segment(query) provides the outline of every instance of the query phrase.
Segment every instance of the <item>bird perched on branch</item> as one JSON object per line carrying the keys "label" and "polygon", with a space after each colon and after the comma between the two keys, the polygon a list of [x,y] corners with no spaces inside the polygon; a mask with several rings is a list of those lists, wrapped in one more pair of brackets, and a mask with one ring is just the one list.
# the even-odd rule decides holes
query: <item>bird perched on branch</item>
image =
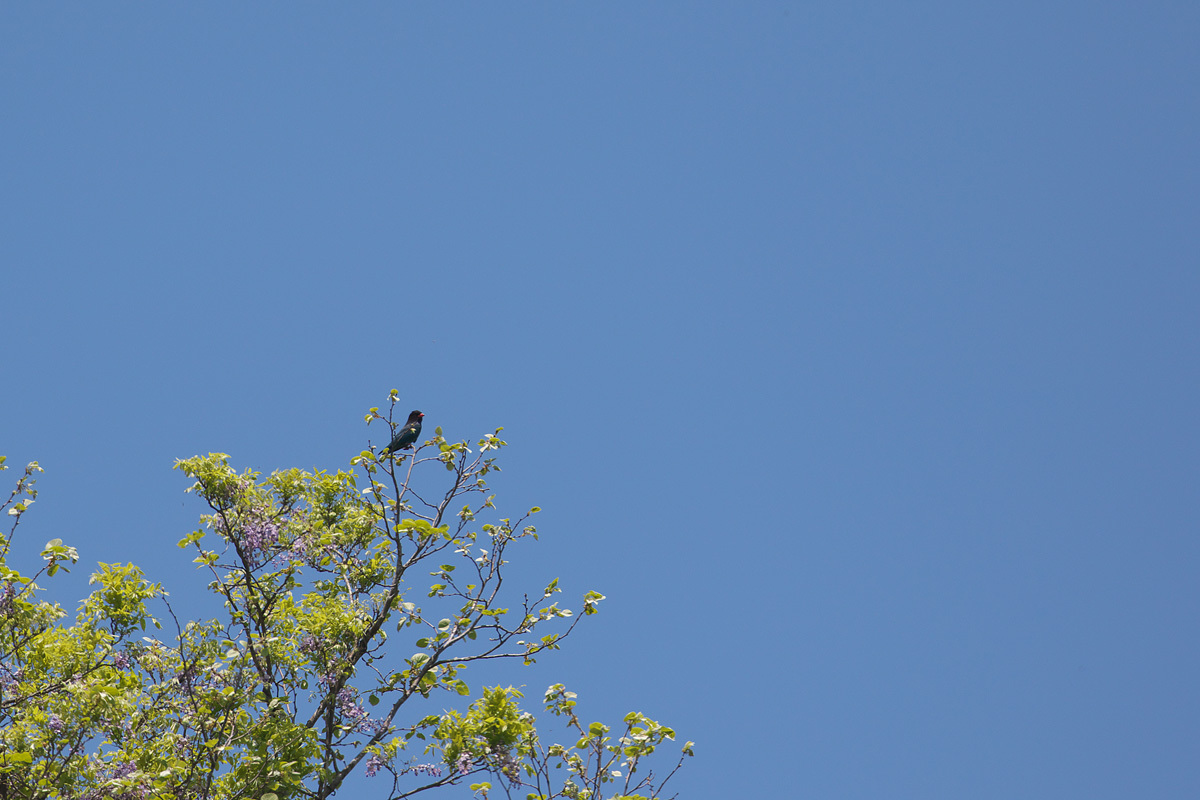
{"label": "bird perched on branch", "polygon": [[420,435],[424,414],[418,410],[414,410],[410,414],[406,423],[397,433],[388,446],[382,451],[381,456],[386,456],[398,450],[409,449]]}

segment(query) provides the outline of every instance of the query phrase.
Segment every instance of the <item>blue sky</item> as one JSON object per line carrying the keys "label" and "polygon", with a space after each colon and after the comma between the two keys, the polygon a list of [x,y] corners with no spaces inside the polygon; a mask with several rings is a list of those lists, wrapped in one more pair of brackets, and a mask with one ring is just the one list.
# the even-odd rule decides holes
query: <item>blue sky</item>
{"label": "blue sky", "polygon": [[292,4],[9,4],[0,9],[0,266],[3,290],[0,453],[45,466],[40,502],[21,528],[30,550],[57,536],[79,547],[84,563],[55,589],[73,603],[95,561],[135,561],[183,602],[199,602],[202,579],[175,545],[201,512],[171,463],[199,452],[226,451],[240,468],[343,468],[369,436],[361,416],[393,387],[452,438],[474,438],[502,424],[511,447],[497,486],[502,507],[542,506],[543,542],[522,566],[534,583],[557,574],[572,595],[595,588],[610,598],[560,655],[502,679],[526,684],[532,699],[560,679],[580,693],[585,716],[614,721],[633,708],[669,723],[699,747],[675,786],[684,798],[1188,797],[1200,793],[1198,454],[1200,139],[1200,10],[1188,3],[939,4],[919,3]]}

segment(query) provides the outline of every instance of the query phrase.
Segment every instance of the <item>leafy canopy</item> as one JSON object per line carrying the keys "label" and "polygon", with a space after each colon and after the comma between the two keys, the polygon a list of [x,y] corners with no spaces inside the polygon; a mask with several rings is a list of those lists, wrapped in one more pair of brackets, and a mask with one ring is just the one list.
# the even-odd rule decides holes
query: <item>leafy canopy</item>
{"label": "leafy canopy", "polygon": [[[79,561],[75,549],[54,538],[43,550],[41,568],[29,576],[7,563],[18,526],[36,499],[37,462],[30,463],[1,509],[12,519],[0,542],[0,798],[332,798],[355,769],[381,780],[379,797],[400,798],[465,782],[483,798],[493,791],[540,800],[656,797],[692,750],[690,741],[668,775],[659,779],[643,762],[675,732],[637,712],[627,715],[617,737],[602,723],[583,724],[575,713],[575,695],[556,683],[544,695],[544,708],[565,725],[572,744],[544,743],[516,688],[485,687],[465,711],[430,711],[435,695],[472,696],[464,671],[503,659],[528,663],[559,646],[604,598],[597,591],[584,593],[580,616],[558,604],[558,579],[531,593],[501,592],[511,549],[537,539],[531,509],[517,518],[499,517],[486,481],[505,442],[498,429],[475,444],[448,441],[440,429],[411,452],[380,457],[372,447],[351,459],[351,471],[236,471],[223,453],[184,459],[175,464],[207,507],[199,527],[178,543],[190,552],[225,610],[219,619],[180,621],[164,590],[131,564],[101,564],[72,622],[61,605],[47,601],[38,582]],[[385,423],[395,435],[396,390],[386,417],[373,407],[366,423]]]}

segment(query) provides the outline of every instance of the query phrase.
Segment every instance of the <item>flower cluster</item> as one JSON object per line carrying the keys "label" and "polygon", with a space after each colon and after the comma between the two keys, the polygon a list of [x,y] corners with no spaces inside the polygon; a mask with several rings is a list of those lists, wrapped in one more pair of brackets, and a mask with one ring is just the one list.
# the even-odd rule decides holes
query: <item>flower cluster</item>
{"label": "flower cluster", "polygon": [[16,596],[16,590],[12,581],[6,581],[2,592],[0,592],[0,615],[8,616],[14,610],[14,600]]}
{"label": "flower cluster", "polygon": [[291,542],[290,549],[294,556],[302,559],[307,557],[310,544],[309,538],[304,535],[299,535]]}
{"label": "flower cluster", "polygon": [[[128,761],[119,764],[114,771],[112,779],[117,780],[128,777],[139,770],[134,762]],[[146,797],[147,791],[146,787],[142,786],[134,788],[132,791],[111,795],[107,795],[119,800],[141,800]]]}
{"label": "flower cluster", "polygon": [[508,779],[512,787],[516,787],[522,785],[520,778],[520,763],[513,753],[507,750],[503,750],[496,754],[496,763],[494,768],[501,774]]}
{"label": "flower cluster", "polygon": [[256,566],[264,561],[266,552],[277,543],[279,536],[279,528],[273,521],[260,518],[256,518],[243,525],[240,538],[242,547],[246,553],[250,561]]}
{"label": "flower cluster", "polygon": [[401,770],[399,774],[406,774],[410,773],[415,775],[426,774],[432,777],[440,777],[442,773],[441,767],[435,764],[414,764],[408,766]]}
{"label": "flower cluster", "polygon": [[[114,793],[109,787],[75,796],[80,800],[143,800],[149,792],[145,786],[139,786],[130,791]],[[133,761],[116,762],[111,774],[111,780],[119,780],[129,777],[138,771],[137,765]]]}
{"label": "flower cluster", "polygon": [[385,729],[386,723],[382,720],[372,720],[368,713],[357,699],[353,690],[344,688],[339,691],[337,698],[337,705],[347,722],[356,730],[368,733],[374,733]]}
{"label": "flower cluster", "polygon": [[[305,634],[301,639],[299,648],[301,652],[312,655],[320,652],[320,648],[321,643],[319,639],[311,634]],[[323,676],[322,683],[326,682]]]}
{"label": "flower cluster", "polygon": [[24,680],[25,675],[24,670],[19,669],[15,670],[7,664],[0,664],[0,694],[8,693],[15,689],[20,681]]}
{"label": "flower cluster", "polygon": [[377,753],[373,753],[367,761],[365,767],[365,773],[367,777],[374,777],[385,763],[384,759]]}

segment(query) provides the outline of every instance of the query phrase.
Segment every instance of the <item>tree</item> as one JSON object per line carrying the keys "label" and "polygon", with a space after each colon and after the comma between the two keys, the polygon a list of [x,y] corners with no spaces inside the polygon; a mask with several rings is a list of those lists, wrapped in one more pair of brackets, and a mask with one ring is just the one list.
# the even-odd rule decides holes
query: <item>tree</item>
{"label": "tree", "polygon": [[[441,429],[411,453],[380,457],[370,448],[351,460],[352,472],[237,472],[223,453],[184,459],[175,464],[207,507],[199,528],[182,539],[225,607],[220,619],[180,621],[164,590],[131,564],[101,564],[90,580],[95,587],[70,625],[61,606],[43,599],[38,582],[78,561],[78,553],[56,538],[45,546],[41,569],[29,576],[8,566],[10,549],[20,523],[36,498],[37,462],[28,465],[2,509],[13,519],[0,545],[0,798],[328,798],[357,770],[380,781],[378,797],[403,798],[465,782],[483,798],[496,792],[529,798],[655,797],[693,749],[690,741],[667,775],[656,777],[647,760],[675,732],[635,711],[616,730],[578,718],[573,694],[557,683],[543,697],[545,709],[564,724],[573,745],[544,742],[532,714],[520,708],[521,693],[512,687],[485,686],[464,712],[428,713],[435,695],[471,696],[464,672],[502,659],[531,663],[543,652],[558,649],[583,617],[596,613],[602,594],[585,593],[580,617],[557,604],[558,580],[510,602],[503,575],[512,548],[538,539],[530,510],[516,519],[499,517],[486,481],[503,446],[499,429],[478,441],[477,452],[445,438]],[[392,428],[398,393],[392,390],[387,418],[373,407],[366,422],[385,422]]]}

